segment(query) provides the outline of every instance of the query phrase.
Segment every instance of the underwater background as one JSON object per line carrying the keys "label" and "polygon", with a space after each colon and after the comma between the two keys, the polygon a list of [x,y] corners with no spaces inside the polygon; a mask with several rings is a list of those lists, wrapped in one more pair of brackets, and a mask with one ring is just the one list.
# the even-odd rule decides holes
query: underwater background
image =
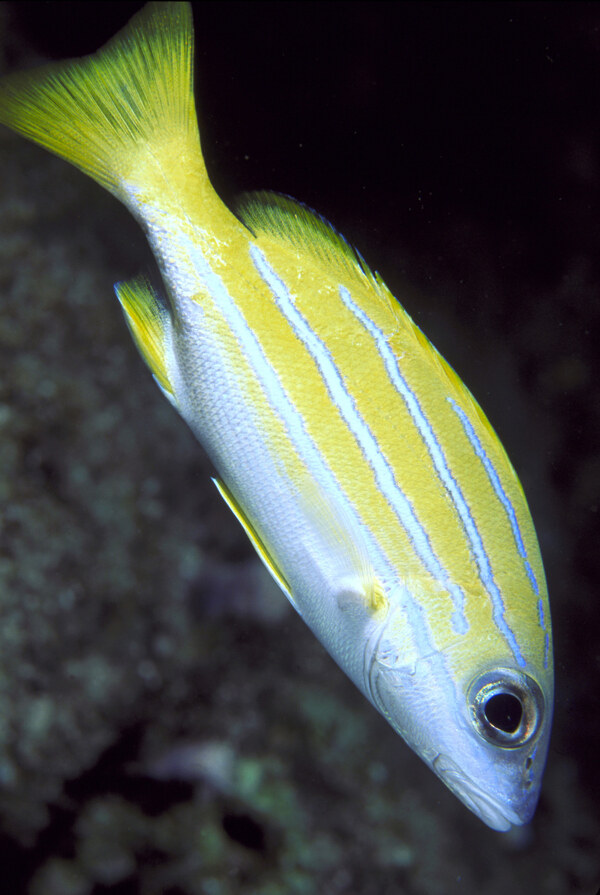
{"label": "underwater background", "polygon": [[[500,835],[484,827],[425,767],[348,681],[279,593],[210,482],[210,466],[187,428],[159,393],[131,341],[111,285],[154,266],[142,232],[120,204],[75,169],[3,129],[0,133],[0,866],[6,892],[36,895],[396,895],[596,894],[600,886],[600,528],[600,5],[592,3],[195,3],[197,99],[204,153],[214,185],[226,201],[242,190],[266,188],[288,193],[323,213],[357,246],[481,402],[521,477],[537,528],[548,579],[553,618],[557,692],[553,734],[540,804],[531,826]],[[141,3],[0,3],[0,71],[92,52],[120,28]]]}

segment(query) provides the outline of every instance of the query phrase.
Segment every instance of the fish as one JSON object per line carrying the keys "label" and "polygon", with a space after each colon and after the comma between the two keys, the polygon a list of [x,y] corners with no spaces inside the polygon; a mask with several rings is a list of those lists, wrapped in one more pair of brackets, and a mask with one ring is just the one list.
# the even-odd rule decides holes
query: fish
{"label": "fish", "polygon": [[539,544],[522,486],[492,426],[471,393],[363,257],[319,214],[289,197],[267,192],[248,193],[229,209],[212,187],[203,158],[193,90],[194,37],[192,13],[188,3],[149,3],[96,54],[5,76],[0,83],[0,122],[78,167],[125,204],[144,230],[165,285],[162,296],[142,277],[114,286],[132,337],[161,391],[188,424],[213,463],[215,485],[287,599],[345,673],[400,736],[462,802],[487,825],[498,832],[529,822],[535,812],[547,757],[553,707],[553,665],[550,608]]}

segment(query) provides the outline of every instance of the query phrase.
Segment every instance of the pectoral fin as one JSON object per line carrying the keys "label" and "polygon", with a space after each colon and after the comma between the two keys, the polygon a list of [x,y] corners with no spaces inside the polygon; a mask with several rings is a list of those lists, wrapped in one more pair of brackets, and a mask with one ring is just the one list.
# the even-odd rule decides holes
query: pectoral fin
{"label": "pectoral fin", "polygon": [[305,517],[310,521],[310,527],[320,546],[318,567],[323,581],[327,583],[326,589],[336,601],[340,610],[376,613],[387,604],[383,586],[377,578],[370,559],[364,534],[347,512],[320,489],[314,481],[305,481],[300,499]]}

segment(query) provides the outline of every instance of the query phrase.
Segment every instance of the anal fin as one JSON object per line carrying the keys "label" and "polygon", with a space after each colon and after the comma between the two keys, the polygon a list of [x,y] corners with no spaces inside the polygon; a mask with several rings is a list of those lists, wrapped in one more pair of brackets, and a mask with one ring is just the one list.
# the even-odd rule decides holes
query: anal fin
{"label": "anal fin", "polygon": [[226,503],[240,523],[264,565],[272,577],[299,614],[301,613],[292,595],[287,581],[272,559],[265,546],[248,519],[246,515],[229,490],[221,480],[214,478],[212,480]]}

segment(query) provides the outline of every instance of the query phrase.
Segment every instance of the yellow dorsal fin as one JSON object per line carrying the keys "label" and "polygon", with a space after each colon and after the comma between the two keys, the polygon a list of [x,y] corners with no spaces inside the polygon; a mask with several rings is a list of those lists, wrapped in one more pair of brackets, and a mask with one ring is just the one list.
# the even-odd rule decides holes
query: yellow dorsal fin
{"label": "yellow dorsal fin", "polygon": [[382,281],[377,273],[372,272],[358,251],[322,216],[307,206],[287,196],[267,191],[259,191],[242,194],[237,200],[233,211],[256,236],[267,235],[289,244],[291,248],[304,252],[344,279],[357,279],[364,288],[365,280],[374,285],[378,292]]}
{"label": "yellow dorsal fin", "polygon": [[258,191],[240,195],[234,210],[243,223],[258,237],[265,235],[287,244],[296,251],[306,252],[351,286],[353,281],[358,282],[362,287],[369,286],[372,297],[382,302],[391,310],[396,323],[406,332],[411,333],[416,349],[427,357],[429,363],[435,366],[448,381],[450,389],[457,401],[471,411],[492,437],[496,439],[492,426],[477,402],[454,370],[444,359],[390,291],[379,274],[369,268],[359,252],[323,217],[305,205],[287,196],[267,191]]}
{"label": "yellow dorsal fin", "polygon": [[246,515],[225,484],[217,478],[213,478],[212,480],[226,503],[240,523],[261,560],[273,578],[296,610],[301,614],[299,609],[292,596],[288,583],[272,559],[265,546],[248,519]]}
{"label": "yellow dorsal fin", "polygon": [[120,32],[95,54],[87,57],[54,63],[39,69],[7,76],[0,83],[0,121],[78,167],[122,200],[127,201],[126,185],[137,180],[142,161],[152,158],[159,165],[162,147],[178,145],[178,158],[194,159],[198,170],[207,177],[201,158],[193,94],[193,30],[191,9],[186,2],[148,3]]}
{"label": "yellow dorsal fin", "polygon": [[166,348],[168,341],[168,331],[170,327],[170,315],[146,279],[142,277],[136,279],[116,284],[115,291],[123,310],[129,328],[135,343],[162,390],[173,401],[174,392],[168,376],[166,357]]}

